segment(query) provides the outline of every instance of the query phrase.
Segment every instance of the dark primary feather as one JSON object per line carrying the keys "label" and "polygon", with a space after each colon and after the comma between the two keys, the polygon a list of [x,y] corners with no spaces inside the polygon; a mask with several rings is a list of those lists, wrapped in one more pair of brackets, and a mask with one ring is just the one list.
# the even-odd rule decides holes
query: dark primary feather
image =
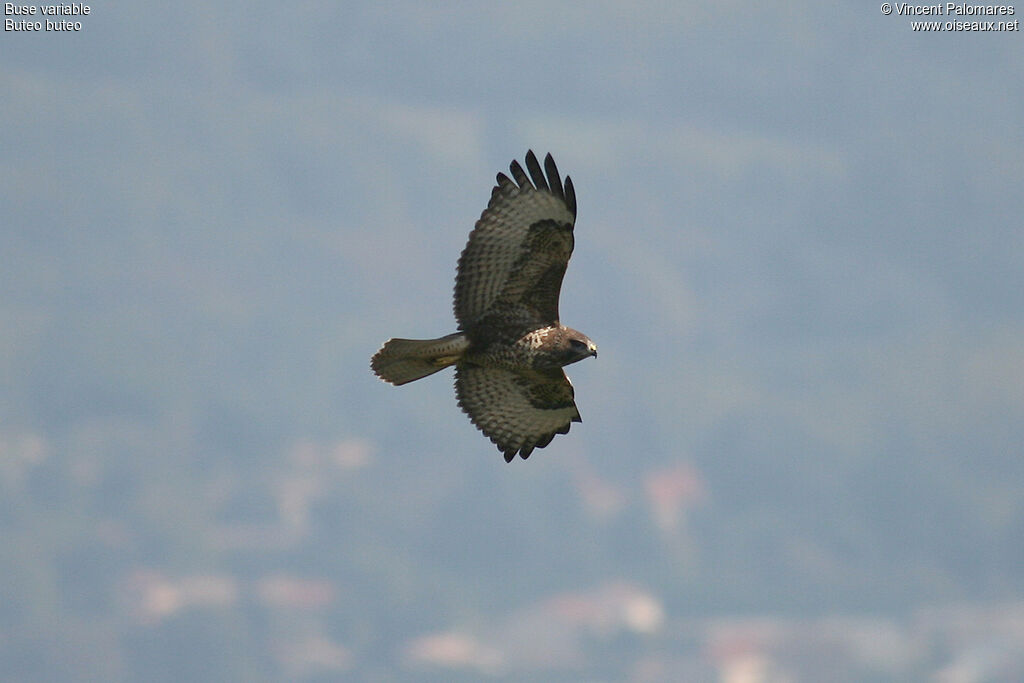
{"label": "dark primary feather", "polygon": [[[552,193],[564,199],[564,192],[555,163],[549,152],[545,159],[545,168],[547,172],[549,182]],[[570,208],[574,216],[576,211]],[[567,177],[567,182],[570,182]]]}
{"label": "dark primary feather", "polygon": [[534,188],[530,180],[517,160],[513,160],[510,165],[510,170],[516,182],[520,188]]}
{"label": "dark primary feather", "polygon": [[526,163],[535,187],[540,190],[549,190],[548,182],[534,153],[530,150],[525,157]]}

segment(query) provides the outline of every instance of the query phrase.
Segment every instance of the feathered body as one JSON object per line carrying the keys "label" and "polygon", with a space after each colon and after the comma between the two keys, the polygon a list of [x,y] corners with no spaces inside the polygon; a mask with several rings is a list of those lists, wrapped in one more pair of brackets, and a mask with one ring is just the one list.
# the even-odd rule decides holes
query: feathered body
{"label": "feathered body", "polygon": [[517,453],[526,459],[534,449],[548,445],[556,433],[567,433],[572,422],[581,421],[572,386],[561,367],[597,354],[596,346],[585,335],[559,323],[558,302],[561,285],[574,244],[573,233],[577,203],[571,180],[567,176],[563,185],[550,153],[542,167],[531,150],[525,155],[529,176],[515,160],[510,165],[512,179],[500,172],[488,206],[480,217],[459,260],[454,296],[454,310],[459,332],[434,340],[390,339],[370,362],[378,377],[397,385],[418,379],[455,364],[457,401],[476,426],[496,444],[509,462]]}

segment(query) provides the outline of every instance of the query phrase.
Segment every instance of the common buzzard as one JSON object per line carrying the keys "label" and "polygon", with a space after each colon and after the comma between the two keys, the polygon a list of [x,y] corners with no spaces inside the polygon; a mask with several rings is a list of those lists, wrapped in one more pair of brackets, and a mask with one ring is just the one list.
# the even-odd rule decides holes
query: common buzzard
{"label": "common buzzard", "polygon": [[556,434],[568,433],[572,422],[581,422],[572,385],[561,367],[597,354],[597,347],[587,336],[560,323],[558,309],[560,287],[574,244],[573,232],[577,201],[569,176],[563,184],[551,154],[546,155],[543,170],[532,150],[525,157],[527,173],[516,160],[510,164],[512,179],[500,172],[488,206],[479,218],[459,259],[454,294],[454,311],[459,331],[434,340],[389,339],[373,357],[370,365],[378,377],[398,386],[424,377],[455,364],[455,388],[459,406],[510,462],[517,453],[525,460],[535,448],[547,446]]}

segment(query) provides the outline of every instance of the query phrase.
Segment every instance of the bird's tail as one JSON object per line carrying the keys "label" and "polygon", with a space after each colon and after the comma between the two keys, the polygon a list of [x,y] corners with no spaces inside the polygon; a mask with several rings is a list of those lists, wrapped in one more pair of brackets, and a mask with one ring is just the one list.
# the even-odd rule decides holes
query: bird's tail
{"label": "bird's tail", "polygon": [[375,374],[383,380],[396,385],[401,385],[425,377],[457,362],[470,344],[463,333],[455,333],[437,339],[425,340],[400,339],[396,338],[388,340],[378,352],[372,357],[371,366]]}

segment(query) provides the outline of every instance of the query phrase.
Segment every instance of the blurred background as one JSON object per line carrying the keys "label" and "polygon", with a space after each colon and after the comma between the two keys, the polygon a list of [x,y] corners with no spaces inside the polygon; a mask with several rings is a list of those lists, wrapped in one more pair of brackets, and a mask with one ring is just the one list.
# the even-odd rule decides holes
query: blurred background
{"label": "blurred background", "polygon": [[[919,33],[906,17],[863,3],[494,3],[94,3],[76,32],[4,32],[0,58],[0,678],[15,681],[605,680],[610,681],[1014,681],[1024,679],[1024,53],[1020,32]],[[530,149],[552,154],[578,190],[577,248],[563,287],[562,319],[598,342],[601,358],[570,367],[584,421],[528,460],[508,463],[457,409],[449,372],[396,390],[369,372],[369,357],[388,336],[433,337],[454,331],[451,296],[457,258],[499,172]]]}

